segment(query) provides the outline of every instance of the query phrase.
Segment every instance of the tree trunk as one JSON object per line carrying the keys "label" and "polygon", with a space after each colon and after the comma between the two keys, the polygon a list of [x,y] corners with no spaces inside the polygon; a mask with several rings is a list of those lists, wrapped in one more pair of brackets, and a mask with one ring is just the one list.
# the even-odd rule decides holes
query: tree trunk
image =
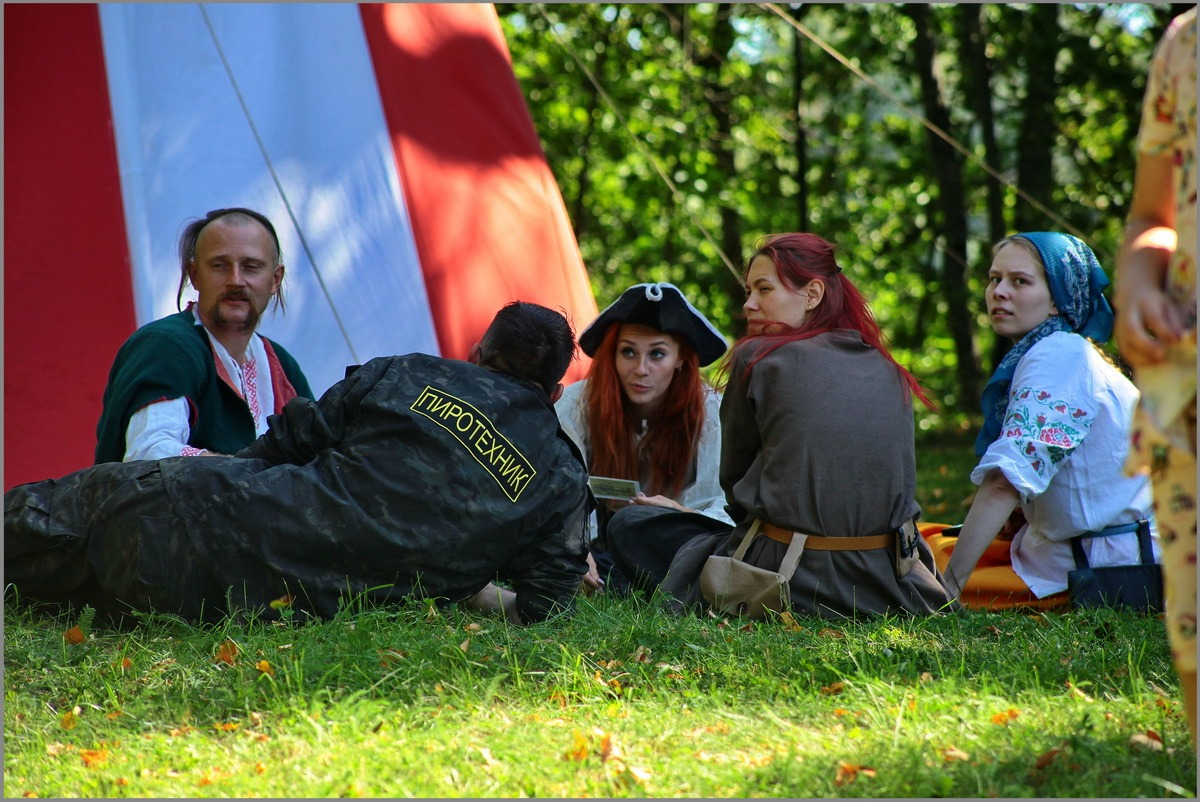
{"label": "tree trunk", "polygon": [[[942,273],[942,290],[949,310],[947,321],[955,346],[958,393],[956,405],[961,408],[973,404],[979,395],[980,370],[975,349],[975,328],[973,307],[966,282],[966,261],[967,229],[962,157],[951,145],[931,131],[925,130],[931,161],[939,189],[944,261]],[[900,8],[915,23],[914,66],[920,82],[923,110],[928,120],[947,134],[951,134],[951,124],[934,71],[934,45],[930,7],[925,4],[908,4]]]}
{"label": "tree trunk", "polygon": [[[731,23],[732,4],[718,4],[714,15],[709,50],[697,63],[704,69],[702,83],[704,94],[715,124],[716,136],[711,146],[723,186],[732,187],[738,179],[734,155],[731,91],[722,80],[724,66],[735,39],[735,33]],[[735,206],[732,195],[728,195],[718,203],[721,222],[721,249],[736,268],[742,261],[742,238],[740,213]],[[721,290],[728,296],[730,309],[740,309],[744,294],[740,276],[736,276],[729,270],[722,270]]]}
{"label": "tree trunk", "polygon": [[[983,6],[963,4],[958,7],[962,62],[968,89],[967,95],[979,125],[986,163],[998,172],[1002,172],[1001,155],[995,132],[990,78],[992,66],[986,54],[986,41],[982,31]],[[981,255],[980,271],[986,271],[991,259],[990,247],[1007,235],[1008,231],[1004,217],[1003,202],[1004,185],[997,179],[988,174],[986,181],[986,203],[988,226],[988,242]],[[1006,338],[995,337],[989,358],[989,364],[993,366],[999,363],[1011,344]]]}
{"label": "tree trunk", "polygon": [[[1057,91],[1055,62],[1059,47],[1058,8],[1056,4],[1031,4],[1025,13],[1023,31],[1023,46],[1026,80],[1026,91],[1020,105],[1021,123],[1017,140],[1017,184],[1027,194],[1050,209],[1053,185],[1052,155],[1058,127],[1056,120],[1055,101]],[[1017,231],[1045,230],[1054,226],[1041,211],[1023,199],[1018,199],[1013,222]]]}
{"label": "tree trunk", "polygon": [[[793,66],[792,77],[793,99],[792,107],[795,113],[795,134],[794,151],[797,162],[795,178],[798,188],[796,200],[797,217],[795,231],[810,231],[808,203],[809,190],[807,180],[808,161],[806,128],[799,109],[804,99],[803,80],[805,75],[804,52],[804,36],[797,30],[793,29]],[[791,11],[792,18],[799,22],[810,6],[806,4]]]}

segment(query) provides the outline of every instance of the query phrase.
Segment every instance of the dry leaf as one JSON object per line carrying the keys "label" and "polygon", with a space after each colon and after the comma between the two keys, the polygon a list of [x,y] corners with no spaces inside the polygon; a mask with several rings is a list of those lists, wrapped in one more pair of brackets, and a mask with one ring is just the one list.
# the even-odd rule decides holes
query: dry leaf
{"label": "dry leaf", "polygon": [[634,662],[644,663],[650,661],[651,650],[643,646],[639,645],[633,656]]}
{"label": "dry leaf", "polygon": [[106,719],[111,720],[115,720],[123,715],[123,710],[117,709],[106,714]]}
{"label": "dry leaf", "polygon": [[466,625],[464,629],[469,632],[476,632],[481,631],[482,627],[479,623],[475,622],[471,622]]}
{"label": "dry leaf", "polygon": [[71,645],[77,645],[81,643],[85,640],[85,636],[81,628],[76,626],[66,630],[63,634],[64,641]]}
{"label": "dry leaf", "polygon": [[845,633],[839,630],[828,628],[819,629],[818,635],[824,637],[829,637],[837,639],[845,639],[846,637]]}
{"label": "dry leaf", "polygon": [[380,649],[376,651],[379,656],[380,665],[384,668],[389,668],[395,665],[401,660],[407,656],[406,652],[393,649]]}
{"label": "dry leaf", "polygon": [[1066,686],[1075,696],[1087,702],[1092,702],[1095,700],[1086,693],[1074,685],[1070,681],[1066,681]]}
{"label": "dry leaf", "polygon": [[465,639],[460,645],[459,643],[459,648],[463,653],[467,652],[469,648],[471,643],[470,638]]}
{"label": "dry leaf", "polygon": [[969,754],[955,747],[951,746],[943,749],[942,752],[943,760],[946,762],[950,762],[955,760],[964,761],[969,760]]}
{"label": "dry leaf", "polygon": [[110,754],[108,750],[99,749],[101,750],[81,750],[80,755],[86,768],[91,768],[103,764],[108,760]]}
{"label": "dry leaf", "polygon": [[273,668],[267,660],[263,659],[256,664],[256,668],[261,673],[273,677],[275,676],[275,672]]}
{"label": "dry leaf", "polygon": [[214,662],[221,662],[229,665],[233,665],[239,652],[238,646],[230,639],[226,639],[219,646],[214,658]]}
{"label": "dry leaf", "polygon": [[267,767],[263,763],[259,762],[255,764],[254,769],[256,773],[261,774],[265,773]]}
{"label": "dry leaf", "polygon": [[1006,711],[993,715],[991,719],[992,723],[999,725],[1006,725],[1011,721],[1016,719],[1020,714],[1018,710],[1011,708]]}
{"label": "dry leaf", "polygon": [[233,722],[225,722],[221,723],[214,723],[214,728],[219,731],[236,731],[241,726],[237,723]]}
{"label": "dry leaf", "polygon": [[1130,737],[1130,743],[1132,747],[1149,751],[1161,751],[1165,748],[1160,736],[1150,729],[1146,733],[1136,733]]}
{"label": "dry leaf", "polygon": [[820,689],[820,693],[828,695],[833,695],[842,693],[844,689],[844,683],[841,681],[837,681]]}
{"label": "dry leaf", "polygon": [[1058,747],[1049,750],[1038,757],[1035,763],[1035,769],[1043,769],[1050,765],[1061,753],[1066,750],[1062,747]]}
{"label": "dry leaf", "polygon": [[599,728],[594,728],[593,732],[598,740],[597,747],[597,753],[602,763],[604,763],[611,759],[621,759],[621,752],[619,747],[615,744],[611,735]]}
{"label": "dry leaf", "polygon": [[784,631],[795,632],[803,631],[805,628],[799,625],[790,611],[784,610],[780,615],[780,620],[783,625]]}
{"label": "dry leaf", "polygon": [[870,777],[876,776],[876,772],[873,768],[861,766],[844,762],[839,762],[838,770],[835,780],[835,786],[843,786],[855,781],[860,774]]}
{"label": "dry leaf", "polygon": [[288,593],[283,596],[270,602],[269,606],[273,609],[278,610],[288,609],[294,604],[294,597]]}
{"label": "dry leaf", "polygon": [[564,759],[572,760],[578,762],[582,762],[587,758],[590,751],[590,746],[586,736],[581,732],[575,729],[574,734],[573,746],[563,755]]}
{"label": "dry leaf", "polygon": [[73,729],[78,724],[78,716],[72,711],[68,711],[61,717],[59,722],[62,729],[67,730]]}

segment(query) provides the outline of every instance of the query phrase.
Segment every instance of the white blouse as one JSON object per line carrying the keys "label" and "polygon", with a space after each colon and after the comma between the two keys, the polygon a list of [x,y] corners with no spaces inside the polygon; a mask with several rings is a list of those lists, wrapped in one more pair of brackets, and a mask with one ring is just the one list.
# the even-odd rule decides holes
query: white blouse
{"label": "white blouse", "polygon": [[[704,415],[696,457],[696,480],[684,487],[677,501],[686,507],[720,520],[733,523],[724,509],[725,497],[719,482],[720,439],[720,394],[711,388],[706,388]],[[590,442],[586,410],[586,378],[566,387],[562,395],[555,405],[561,426],[590,461]],[[597,516],[593,512],[590,524],[592,541],[598,536]]]}
{"label": "white blouse", "polygon": [[[970,478],[978,486],[990,470],[999,469],[1020,495],[1027,523],[1015,534],[1011,547],[1013,569],[1039,598],[1067,590],[1067,572],[1075,567],[1068,539],[1082,533],[1151,517],[1151,488],[1148,476],[1125,477],[1123,465],[1128,447],[1128,431],[1138,396],[1137,388],[1078,334],[1058,331],[1037,342],[1018,363],[1011,383],[1009,401],[1001,436],[989,446]],[[1091,566],[1132,564],[1139,561],[1136,533],[1083,539],[1083,549]],[[1160,560],[1156,531],[1152,523],[1155,559]]]}

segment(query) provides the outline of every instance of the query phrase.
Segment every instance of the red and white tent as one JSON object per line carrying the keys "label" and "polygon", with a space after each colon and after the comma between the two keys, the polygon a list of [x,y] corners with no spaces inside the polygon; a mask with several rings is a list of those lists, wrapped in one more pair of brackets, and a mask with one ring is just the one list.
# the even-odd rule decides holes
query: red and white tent
{"label": "red and white tent", "polygon": [[[318,395],[343,376],[345,367],[378,356],[419,351],[463,359],[500,305],[517,298],[562,309],[579,330],[598,312],[564,207],[521,94],[493,6],[463,4],[231,4],[6,5],[4,9],[5,170],[4,289],[4,486],[61,475],[91,464],[102,393],[115,351],[135,328],[175,310],[179,268],[175,245],[184,224],[211,209],[238,205],[259,209],[276,223],[287,267],[286,313],[266,314],[260,331],[280,341],[298,360]],[[582,356],[565,381],[579,378],[587,367]]]}

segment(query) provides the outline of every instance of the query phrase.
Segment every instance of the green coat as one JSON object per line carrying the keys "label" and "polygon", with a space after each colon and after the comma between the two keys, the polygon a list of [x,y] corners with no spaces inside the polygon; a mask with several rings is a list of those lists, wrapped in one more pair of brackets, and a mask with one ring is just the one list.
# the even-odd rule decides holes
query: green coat
{"label": "green coat", "polygon": [[[103,410],[97,426],[96,464],[122,461],[126,449],[125,434],[131,417],[138,410],[156,401],[188,398],[192,416],[188,445],[230,455],[254,441],[256,434],[253,418],[245,401],[218,376],[212,346],[205,328],[196,324],[190,308],[140,327],[120,348],[112,366],[103,398]],[[293,396],[312,398],[312,392],[297,362],[278,344],[263,338],[272,368],[272,379],[275,383],[276,413]]]}

